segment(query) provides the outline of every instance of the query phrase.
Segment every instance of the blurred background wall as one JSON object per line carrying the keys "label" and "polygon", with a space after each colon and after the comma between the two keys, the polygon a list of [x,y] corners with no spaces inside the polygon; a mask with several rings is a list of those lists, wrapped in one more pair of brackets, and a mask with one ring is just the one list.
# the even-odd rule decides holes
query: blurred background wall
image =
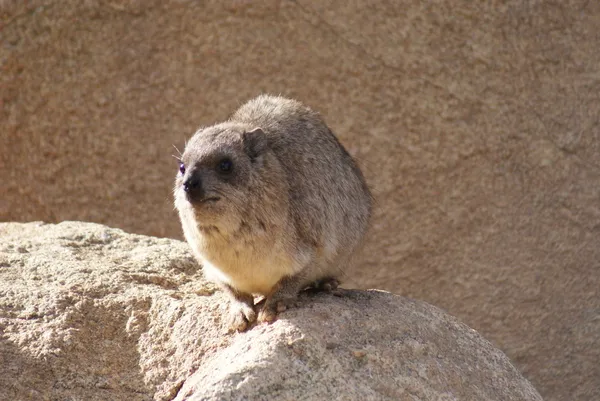
{"label": "blurred background wall", "polygon": [[347,272],[346,287],[379,288],[431,302],[459,317],[504,350],[547,400],[600,400],[600,2],[571,0],[474,2],[466,0],[408,1],[184,1],[5,1],[0,1],[0,221],[92,221],[143,234],[182,238],[178,220],[172,206],[171,191],[177,168],[172,144],[181,148],[197,127],[224,119],[244,101],[262,92],[292,96],[320,111],[345,146],[359,161],[377,199],[377,210],[362,261]]}

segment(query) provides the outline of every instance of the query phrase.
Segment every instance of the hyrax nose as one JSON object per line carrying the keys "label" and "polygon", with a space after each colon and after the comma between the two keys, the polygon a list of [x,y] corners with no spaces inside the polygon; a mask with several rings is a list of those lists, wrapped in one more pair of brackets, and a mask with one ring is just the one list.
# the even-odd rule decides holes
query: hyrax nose
{"label": "hyrax nose", "polygon": [[200,178],[195,175],[190,175],[183,183],[183,188],[186,193],[190,199],[194,199],[201,198],[203,194],[203,191]]}

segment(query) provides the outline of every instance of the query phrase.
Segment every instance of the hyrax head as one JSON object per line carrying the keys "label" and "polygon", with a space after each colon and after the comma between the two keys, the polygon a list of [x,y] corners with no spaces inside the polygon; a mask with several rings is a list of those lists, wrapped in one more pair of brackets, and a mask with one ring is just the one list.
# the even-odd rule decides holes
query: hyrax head
{"label": "hyrax head", "polygon": [[229,123],[224,123],[198,131],[187,144],[181,159],[174,189],[176,206],[180,211],[191,208],[199,224],[216,225],[243,213],[251,196],[257,189],[255,183],[263,165],[268,143],[262,129]]}

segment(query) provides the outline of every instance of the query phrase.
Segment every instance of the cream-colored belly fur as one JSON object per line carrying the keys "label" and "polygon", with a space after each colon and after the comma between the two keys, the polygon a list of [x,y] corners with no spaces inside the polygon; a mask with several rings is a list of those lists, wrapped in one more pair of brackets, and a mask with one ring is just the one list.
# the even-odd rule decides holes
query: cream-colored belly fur
{"label": "cream-colored belly fur", "polygon": [[227,283],[236,289],[242,292],[254,294],[269,295],[272,291],[279,280],[284,276],[293,274],[293,269],[290,262],[278,254],[261,260],[248,252],[246,254],[238,256],[206,253],[202,255],[203,265],[206,274],[209,279],[216,280]]}
{"label": "cream-colored belly fur", "polygon": [[[291,257],[281,243],[277,243],[271,235],[252,235],[251,238],[246,237],[243,241],[228,241],[222,237],[206,235],[199,230],[189,209],[190,215],[182,218],[184,234],[195,255],[203,266],[206,277],[211,280],[225,283],[242,292],[254,294],[268,295],[280,279],[301,270],[306,262],[305,258]],[[180,209],[180,213],[186,213],[186,211]]]}

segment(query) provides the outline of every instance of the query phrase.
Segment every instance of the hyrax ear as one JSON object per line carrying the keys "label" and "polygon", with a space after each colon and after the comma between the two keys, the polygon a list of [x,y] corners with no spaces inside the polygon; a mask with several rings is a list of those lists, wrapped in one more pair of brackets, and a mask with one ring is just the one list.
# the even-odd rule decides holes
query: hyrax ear
{"label": "hyrax ear", "polygon": [[244,148],[253,163],[257,157],[267,149],[267,139],[264,133],[261,128],[256,128],[252,130],[243,133],[243,140]]}

